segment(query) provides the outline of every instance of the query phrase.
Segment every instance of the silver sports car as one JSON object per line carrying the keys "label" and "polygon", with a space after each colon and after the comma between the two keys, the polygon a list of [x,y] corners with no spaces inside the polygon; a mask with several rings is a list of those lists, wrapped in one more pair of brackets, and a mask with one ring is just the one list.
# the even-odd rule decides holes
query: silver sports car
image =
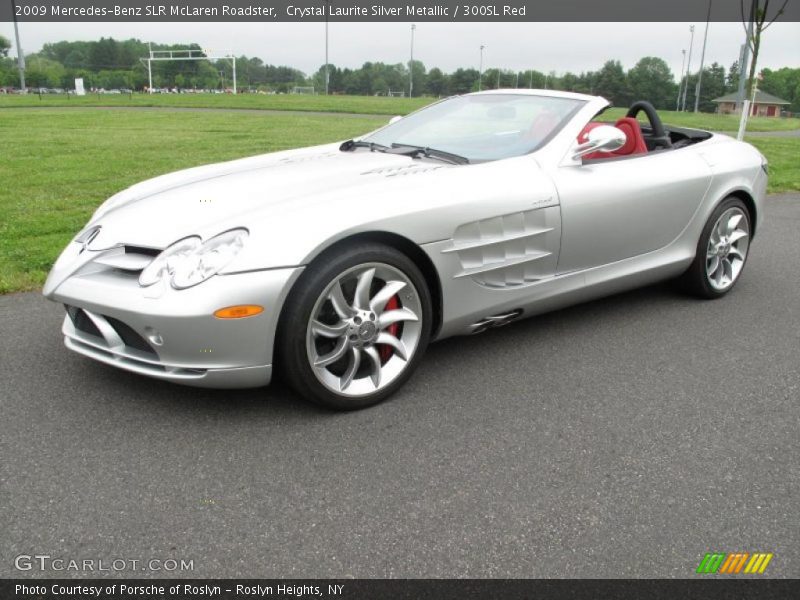
{"label": "silver sports car", "polygon": [[58,258],[44,288],[45,296],[67,307],[62,331],[68,349],[122,369],[178,383],[209,387],[253,387],[267,384],[276,369],[298,393],[329,408],[354,409],[374,404],[394,393],[415,370],[430,340],[473,334],[548,310],[672,277],[701,298],[717,298],[729,292],[741,274],[753,236],[760,224],[767,181],[767,160],[749,144],[704,131],[664,126],[650,103],[637,101],[616,124],[596,120],[609,104],[601,97],[544,90],[509,90],[469,94],[440,101],[356,140],[253,157],[171,173],[136,185],[108,199]]}

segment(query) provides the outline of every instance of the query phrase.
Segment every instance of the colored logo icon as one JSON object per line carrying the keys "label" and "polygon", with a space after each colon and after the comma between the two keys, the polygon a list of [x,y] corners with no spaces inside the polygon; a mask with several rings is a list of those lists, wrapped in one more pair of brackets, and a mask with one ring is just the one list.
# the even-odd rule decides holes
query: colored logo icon
{"label": "colored logo icon", "polygon": [[773,553],[754,553],[741,552],[737,553],[706,553],[696,570],[696,573],[703,574],[711,574],[715,573],[720,574],[763,574],[773,557]]}

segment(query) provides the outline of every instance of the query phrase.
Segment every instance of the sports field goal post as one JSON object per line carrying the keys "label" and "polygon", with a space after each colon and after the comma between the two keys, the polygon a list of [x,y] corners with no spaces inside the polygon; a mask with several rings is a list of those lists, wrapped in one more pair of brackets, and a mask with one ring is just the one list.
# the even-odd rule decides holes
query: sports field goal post
{"label": "sports field goal post", "polygon": [[230,60],[232,64],[232,69],[233,95],[237,94],[236,58],[233,54],[219,55],[213,55],[207,51],[194,49],[153,51],[155,50],[150,49],[148,58],[141,58],[140,61],[147,64],[148,72],[148,93],[153,94],[152,69],[152,62],[157,61],[179,61],[218,60]]}
{"label": "sports field goal post", "polygon": [[315,95],[315,86],[294,86],[292,90],[292,94],[306,94]]}

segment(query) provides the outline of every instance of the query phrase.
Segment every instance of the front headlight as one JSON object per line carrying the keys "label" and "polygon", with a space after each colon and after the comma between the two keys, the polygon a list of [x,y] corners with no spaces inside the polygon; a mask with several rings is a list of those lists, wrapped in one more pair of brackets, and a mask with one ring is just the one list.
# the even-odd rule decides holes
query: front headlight
{"label": "front headlight", "polygon": [[211,238],[180,260],[170,269],[172,286],[176,289],[185,289],[201,283],[214,275],[230,263],[243,247],[249,232],[245,229],[235,229],[223,233]]}
{"label": "front headlight", "polygon": [[174,273],[180,266],[190,255],[201,247],[201,238],[196,236],[192,236],[180,240],[172,244],[158,255],[141,273],[139,279],[140,286],[149,286],[154,284],[161,280],[163,276]]}

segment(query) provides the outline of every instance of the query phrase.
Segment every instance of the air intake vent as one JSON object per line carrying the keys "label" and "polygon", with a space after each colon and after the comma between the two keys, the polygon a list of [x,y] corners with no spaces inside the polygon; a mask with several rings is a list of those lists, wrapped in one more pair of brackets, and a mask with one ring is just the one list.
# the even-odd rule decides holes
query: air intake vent
{"label": "air intake vent", "polygon": [[522,309],[517,309],[510,312],[486,317],[471,326],[472,330],[471,333],[476,334],[481,333],[489,329],[500,327],[506,325],[521,316],[523,312]]}
{"label": "air intake vent", "polygon": [[145,255],[155,257],[163,251],[161,249],[142,247],[130,245],[126,245],[124,248],[126,254],[130,254]]}
{"label": "air intake vent", "polygon": [[95,263],[104,265],[124,271],[128,271],[136,273],[140,272],[162,251],[158,249],[141,247],[127,245],[104,253],[94,260]]}
{"label": "air intake vent", "polygon": [[71,306],[65,305],[68,315],[76,330],[83,334],[87,334],[98,338],[98,342],[102,343],[110,350],[133,350],[150,355],[154,358],[158,358],[157,353],[149,343],[131,327],[118,319],[94,313],[88,313],[83,309]]}
{"label": "air intake vent", "polygon": [[404,176],[406,175],[421,174],[443,168],[445,167],[442,165],[413,164],[404,166],[382,167],[361,173],[364,175],[382,175],[386,177]]}
{"label": "air intake vent", "polygon": [[100,331],[90,318],[86,315],[84,311],[76,307],[65,305],[66,310],[75,328],[83,333],[98,337],[102,339],[103,337]]}
{"label": "air intake vent", "polygon": [[119,320],[111,317],[105,317],[106,321],[111,325],[123,341],[127,347],[155,355],[156,353],[146,340],[130,327],[126,324]]}

